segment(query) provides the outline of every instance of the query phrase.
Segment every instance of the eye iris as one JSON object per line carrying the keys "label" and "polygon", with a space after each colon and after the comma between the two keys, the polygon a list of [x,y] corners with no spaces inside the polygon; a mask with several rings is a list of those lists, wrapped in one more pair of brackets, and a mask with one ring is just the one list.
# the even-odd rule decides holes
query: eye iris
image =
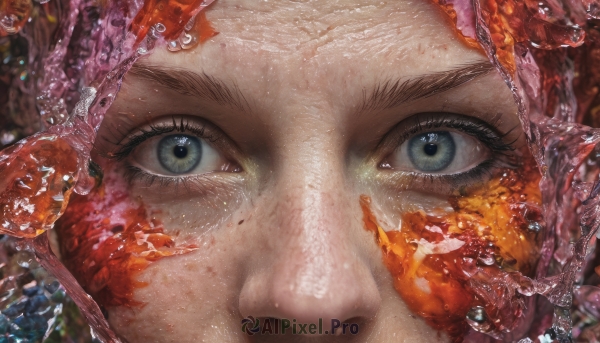
{"label": "eye iris", "polygon": [[454,159],[456,151],[455,143],[450,132],[444,131],[438,132],[428,132],[416,135],[409,140],[408,145],[408,155],[413,165],[421,171],[428,172],[433,172],[440,171],[448,167]]}
{"label": "eye iris", "polygon": [[202,145],[199,139],[195,137],[186,135],[172,135],[164,138],[158,143],[157,153],[158,159],[163,168],[172,173],[177,174],[183,174],[192,171],[200,162],[202,158]]}

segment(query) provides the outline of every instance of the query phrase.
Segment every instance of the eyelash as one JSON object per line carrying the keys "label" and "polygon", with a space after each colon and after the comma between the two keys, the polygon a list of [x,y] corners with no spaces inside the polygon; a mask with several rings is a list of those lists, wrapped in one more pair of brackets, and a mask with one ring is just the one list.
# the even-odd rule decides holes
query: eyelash
{"label": "eyelash", "polygon": [[[516,139],[510,142],[505,142],[506,138],[515,128],[503,134],[499,133],[489,124],[478,119],[454,114],[425,116],[421,114],[412,117],[400,123],[390,132],[391,138],[383,139],[382,145],[396,148],[416,134],[440,128],[453,129],[474,137],[492,151],[492,157],[473,168],[465,172],[444,175],[413,172],[402,172],[403,184],[417,183],[426,188],[428,182],[430,187],[437,189],[442,185],[450,190],[461,190],[465,185],[484,182],[490,179],[495,171],[502,168],[510,168],[514,169],[518,167],[514,152]],[[122,141],[115,144],[121,147],[115,152],[109,154],[109,158],[121,161],[125,159],[143,142],[153,137],[173,132],[189,133],[213,143],[218,141],[222,136],[215,134],[215,130],[208,129],[207,125],[181,118],[172,117],[171,123],[155,125],[150,125],[148,129],[139,129],[139,132],[131,136],[124,144]],[[191,185],[209,181],[207,177],[202,175],[170,177],[151,174],[133,165],[126,165],[124,172],[125,179],[130,183],[136,180],[140,180],[148,187],[158,182],[161,187],[177,187],[181,184],[187,188]],[[378,164],[380,169],[390,169],[384,160]],[[407,121],[414,121],[407,127],[399,129],[406,125]]]}
{"label": "eyelash", "polygon": [[172,117],[172,122],[168,124],[152,125],[149,126],[149,130],[139,129],[139,133],[132,135],[126,143],[120,142],[115,144],[121,147],[115,152],[110,154],[110,158],[120,161],[129,156],[133,150],[143,142],[153,137],[173,132],[185,133],[184,132],[193,134],[198,137],[213,143],[220,139],[220,135],[216,136],[212,134],[212,130],[207,130],[207,125],[187,120],[183,117],[181,117],[178,124],[176,117]]}
{"label": "eyelash", "polygon": [[[201,124],[197,122],[189,120],[184,117],[179,118],[173,117],[171,123],[163,123],[156,125],[149,125],[148,129],[139,129],[139,132],[129,137],[124,144],[122,141],[114,144],[120,147],[116,152],[110,153],[108,157],[117,161],[122,161],[129,157],[136,148],[145,141],[154,137],[174,132],[183,133],[189,133],[212,143],[218,142],[221,138],[221,134],[216,134],[214,129],[210,128],[206,123]],[[124,178],[129,183],[139,180],[148,188],[157,182],[160,188],[175,188],[176,192],[181,185],[185,189],[200,192],[207,189],[206,187],[199,187],[199,185],[205,185],[212,182],[210,178],[205,175],[166,176],[151,174],[136,166],[128,164],[124,166]],[[240,171],[237,167],[234,172]]]}
{"label": "eyelash", "polygon": [[[462,191],[466,185],[480,184],[489,180],[498,169],[505,168],[516,169],[519,165],[516,159],[515,149],[514,145],[518,139],[506,143],[507,138],[516,127],[503,134],[496,131],[490,124],[475,118],[452,114],[427,116],[422,114],[409,118],[413,123],[403,129],[402,126],[406,126],[407,121],[401,122],[391,133],[391,139],[384,139],[385,146],[394,148],[394,152],[403,143],[416,134],[437,129],[452,129],[476,138],[492,152],[492,157],[482,162],[468,171],[452,174],[429,174],[417,172],[402,172],[402,184],[409,185],[415,183],[419,184],[421,188],[431,187],[439,192],[445,188],[447,192]],[[385,159],[379,163],[379,169],[391,169]],[[429,189],[421,189],[427,191]]]}

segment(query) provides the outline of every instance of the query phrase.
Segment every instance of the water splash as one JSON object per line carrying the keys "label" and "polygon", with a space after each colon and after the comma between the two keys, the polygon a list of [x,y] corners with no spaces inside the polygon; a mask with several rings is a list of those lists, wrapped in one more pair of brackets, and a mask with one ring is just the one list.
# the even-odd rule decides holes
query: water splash
{"label": "water splash", "polygon": [[[91,340],[90,332],[72,300],[65,293],[65,289],[54,275],[43,268],[37,259],[33,249],[25,240],[5,236],[0,239],[2,250],[0,257],[0,275],[3,279],[0,283],[0,340],[7,341],[20,341],[37,342],[43,340],[47,342],[62,342],[71,340],[80,343]],[[71,336],[68,332],[77,332],[79,336]],[[71,327],[68,331],[63,329],[65,325]]]}
{"label": "water splash", "polygon": [[[21,244],[36,254],[44,268],[54,274],[82,312],[97,339],[106,342],[120,342],[110,328],[98,306],[83,290],[72,276],[53,254],[48,245],[47,232],[64,212],[72,193],[86,194],[99,184],[101,172],[89,157],[99,125],[119,90],[124,75],[138,58],[152,50],[157,41],[177,38],[185,29],[178,19],[185,17],[187,22],[213,1],[178,1],[130,0],[103,2],[92,0],[45,0],[34,3],[29,0],[11,0],[0,3],[0,47],[6,52],[1,61],[3,70],[18,77],[9,77],[10,84],[0,82],[0,90],[6,89],[9,99],[0,102],[8,105],[0,110],[0,119],[9,123],[0,122],[2,145],[11,145],[0,153],[0,232],[22,240]],[[20,316],[8,321],[11,326],[23,324]],[[35,132],[39,128],[46,129],[16,143],[17,139]],[[34,332],[41,324],[36,322],[28,323]],[[29,341],[40,341],[38,337]],[[37,17],[31,18],[33,12]]]}
{"label": "water splash", "polygon": [[[125,0],[105,2],[102,6],[91,0],[11,0],[0,3],[0,73],[11,76],[0,80],[0,147],[12,145],[0,153],[0,232],[30,240],[19,244],[37,255],[48,270],[53,270],[104,340],[116,341],[98,309],[52,256],[45,241],[46,232],[64,211],[72,193],[87,194],[98,182],[98,175],[89,159],[89,153],[96,131],[119,89],[122,78],[137,58],[150,52],[157,42],[165,43],[171,51],[185,50],[215,34],[200,11],[211,4],[212,0],[177,1],[151,0]],[[435,0],[448,15],[467,44],[485,51],[514,93],[523,127],[542,175],[541,185],[543,218],[530,221],[528,226],[545,237],[534,278],[517,274],[497,282],[529,299],[526,304],[530,311],[514,329],[491,333],[488,321],[490,315],[477,306],[468,309],[465,319],[478,334],[471,335],[483,343],[482,333],[511,341],[527,335],[521,342],[567,342],[576,339],[592,342],[600,335],[600,319],[598,315],[598,279],[590,266],[596,253],[594,249],[600,209],[598,183],[600,148],[598,144],[600,131],[590,127],[600,127],[600,35],[599,30],[600,4],[598,0],[555,1]],[[15,283],[6,294],[18,319],[7,319],[16,332],[26,326],[41,332],[42,322],[25,322],[24,306],[34,300],[21,298],[29,288]],[[3,332],[6,322],[0,316],[0,334],[11,335],[10,330]],[[493,261],[483,255],[481,261],[486,266]],[[17,279],[6,276],[2,282],[7,284]],[[32,292],[33,296],[48,296],[42,291]],[[61,155],[48,153],[53,149],[63,151]]]}
{"label": "water splash", "polygon": [[[530,295],[542,294],[545,300],[538,299],[536,321],[546,325],[532,325],[527,337],[520,342],[571,342],[574,338],[595,343],[599,319],[594,309],[594,288],[599,284],[589,265],[593,261],[600,209],[598,201],[598,169],[596,160],[600,131],[581,124],[600,124],[597,118],[600,101],[598,90],[600,79],[597,67],[600,63],[600,43],[598,32],[598,1],[511,1],[477,0],[473,3],[477,39],[492,62],[504,77],[508,86],[512,89],[519,108],[519,115],[530,145],[542,174],[540,186],[543,195],[544,241],[535,279],[531,280]],[[476,321],[472,321],[473,327],[477,331]]]}

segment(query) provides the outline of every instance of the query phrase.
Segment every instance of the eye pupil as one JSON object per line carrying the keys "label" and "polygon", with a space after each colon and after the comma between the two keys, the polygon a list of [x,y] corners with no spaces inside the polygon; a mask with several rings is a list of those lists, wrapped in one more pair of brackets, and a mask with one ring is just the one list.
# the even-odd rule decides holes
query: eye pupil
{"label": "eye pupil", "polygon": [[181,159],[185,158],[188,154],[188,150],[187,147],[178,145],[173,148],[173,153],[176,157]]}
{"label": "eye pupil", "polygon": [[431,143],[429,143],[424,145],[423,149],[426,155],[433,156],[437,153],[438,148],[437,144]]}

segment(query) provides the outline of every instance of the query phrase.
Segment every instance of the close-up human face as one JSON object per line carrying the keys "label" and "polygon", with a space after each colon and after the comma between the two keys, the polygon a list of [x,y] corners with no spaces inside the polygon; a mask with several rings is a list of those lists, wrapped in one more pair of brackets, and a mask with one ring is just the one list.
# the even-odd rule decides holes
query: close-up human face
{"label": "close-up human face", "polygon": [[231,342],[442,342],[597,343],[600,337],[600,91],[600,0],[568,1],[481,0],[359,1],[131,0],[0,0],[0,342],[42,343]]}
{"label": "close-up human face", "polygon": [[[104,172],[103,184],[87,196],[73,195],[67,211],[56,225],[63,262],[104,310],[113,329],[129,342],[197,342],[294,341],[414,342],[462,340],[468,329],[467,318],[490,317],[507,327],[510,319],[469,282],[469,278],[488,284],[510,270],[532,275],[540,244],[535,229],[535,210],[539,205],[539,174],[527,149],[512,94],[483,52],[466,44],[436,5],[423,1],[358,1],[274,2],[220,0],[203,12],[217,34],[194,48],[173,53],[162,47],[139,59],[127,76],[99,130],[92,157]],[[320,325],[330,333],[332,322],[340,322],[337,334],[274,334],[241,332],[240,322],[251,315],[255,319]],[[488,276],[471,272],[480,265]]]}

